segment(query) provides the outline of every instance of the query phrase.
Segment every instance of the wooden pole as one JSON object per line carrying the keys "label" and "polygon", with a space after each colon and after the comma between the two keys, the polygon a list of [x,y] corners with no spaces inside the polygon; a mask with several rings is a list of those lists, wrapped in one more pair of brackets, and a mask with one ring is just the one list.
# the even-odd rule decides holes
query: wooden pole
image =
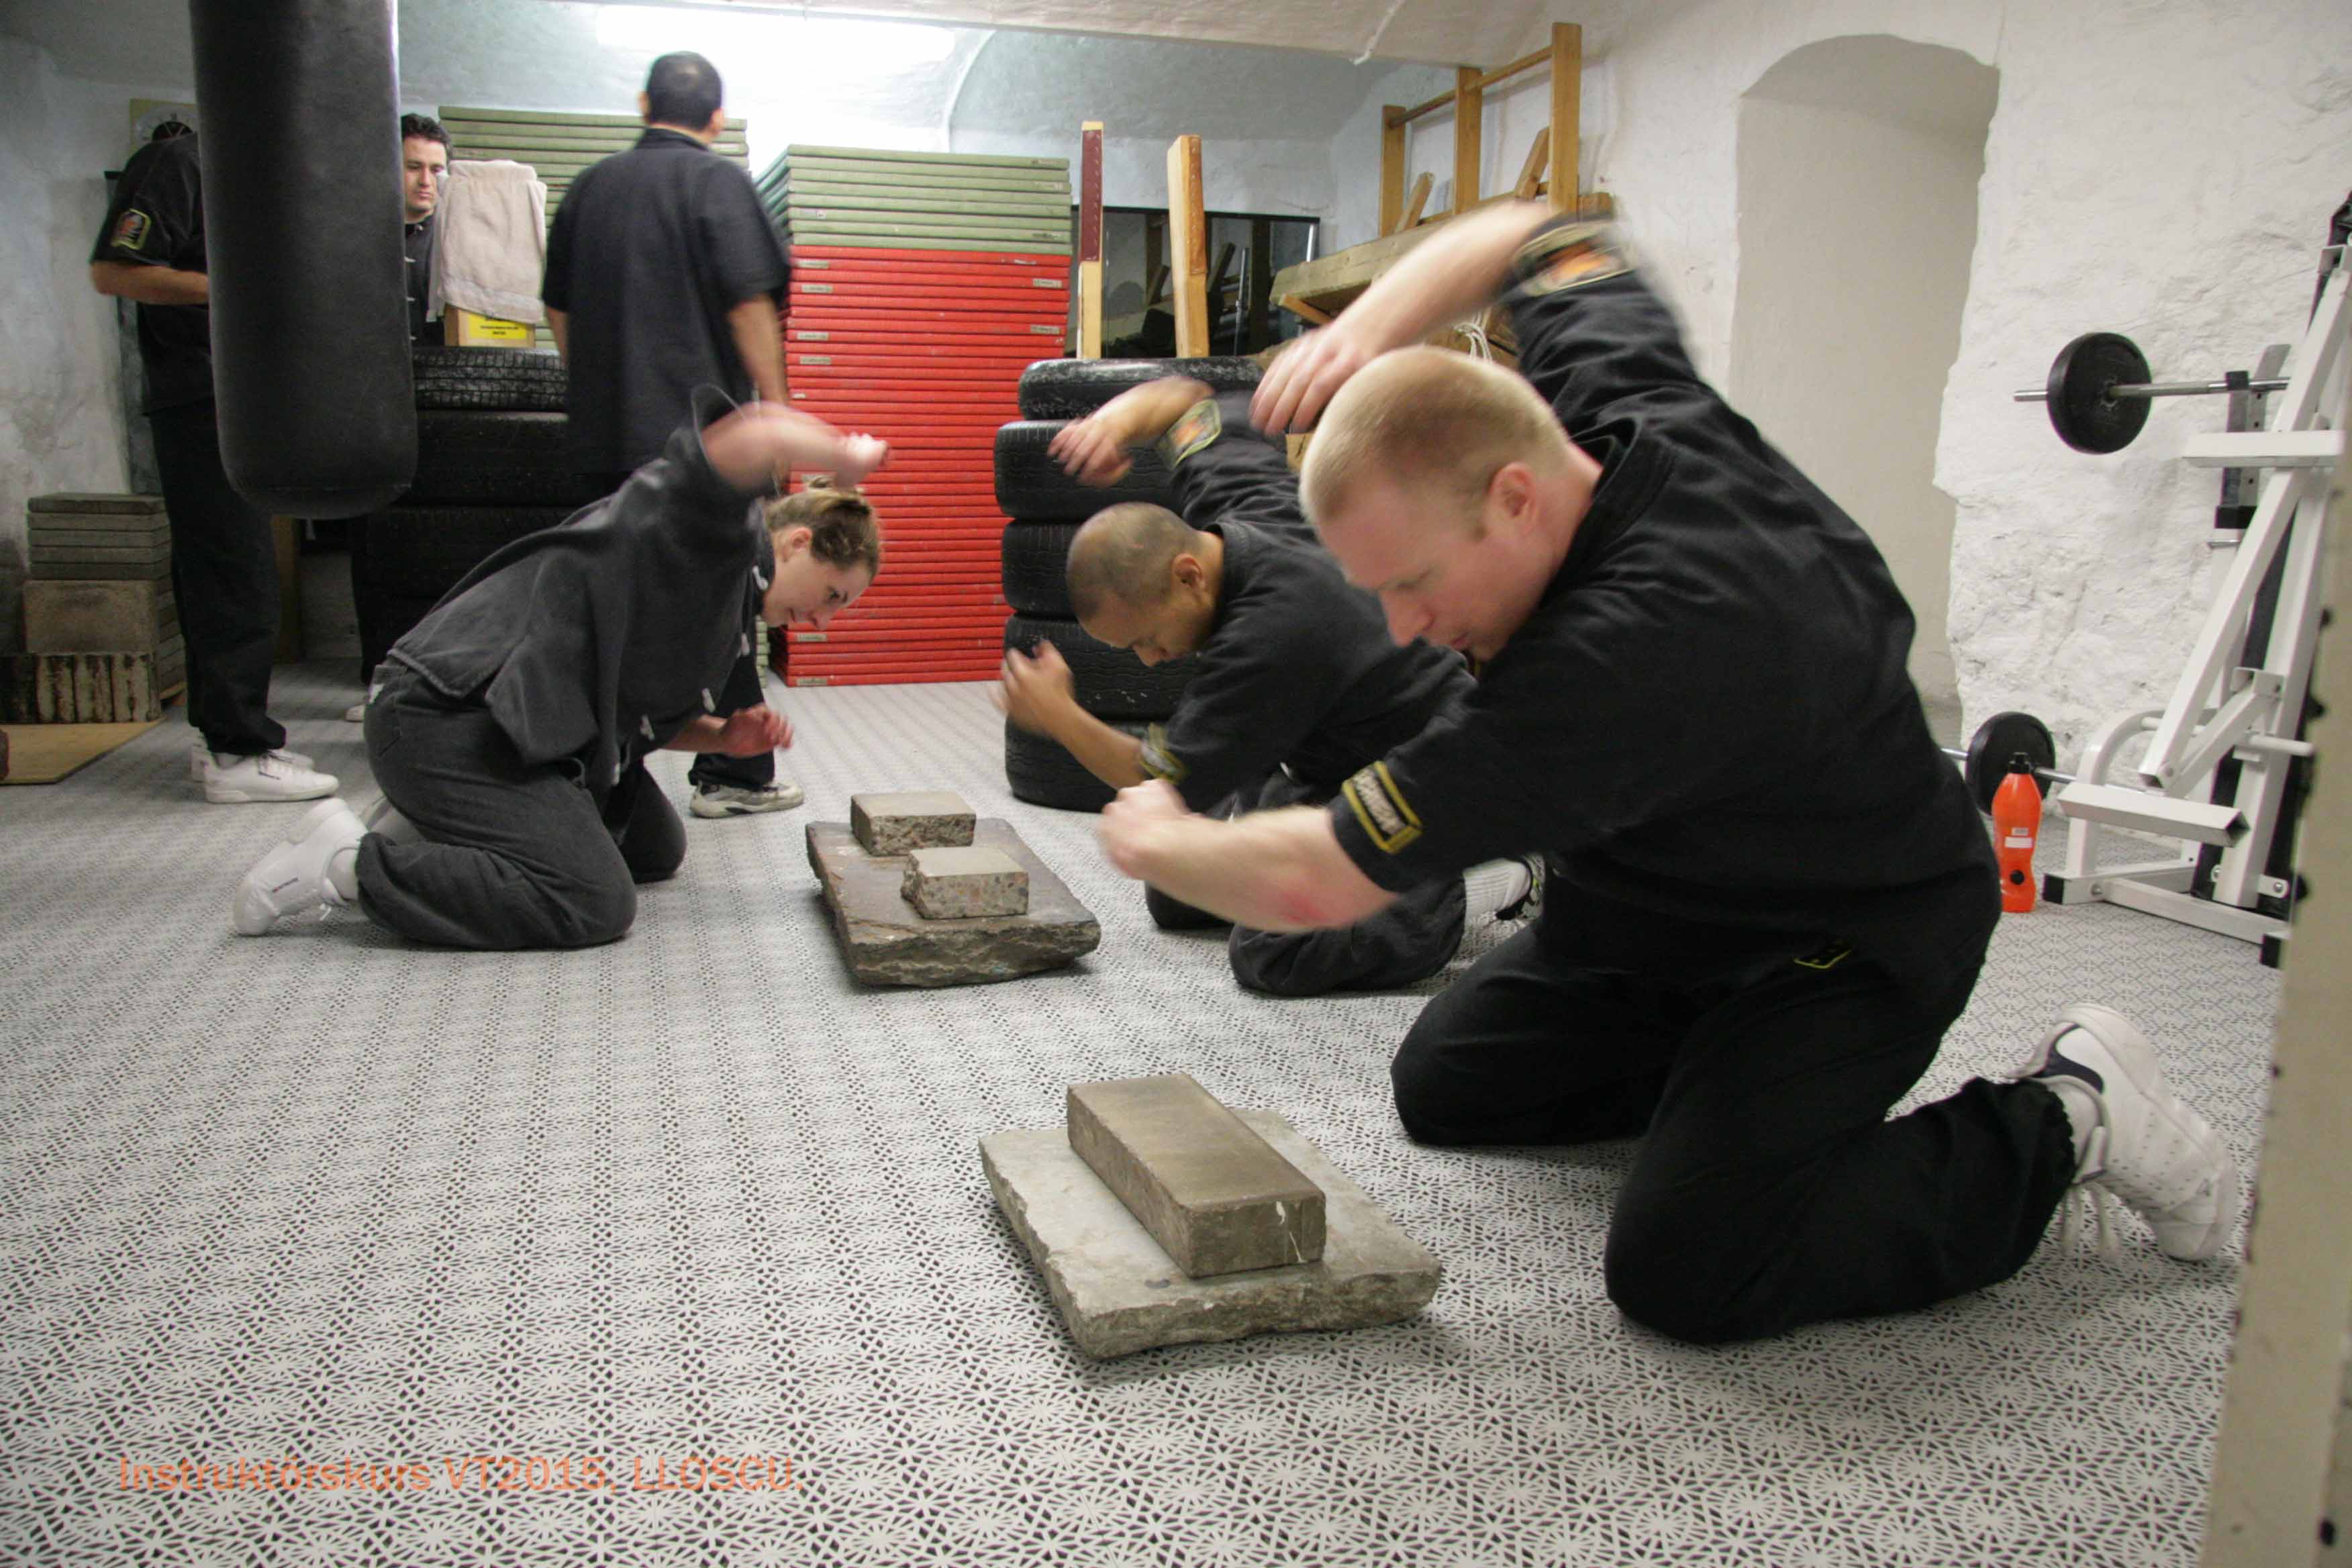
{"label": "wooden pole", "polygon": [[1385,235],[1395,231],[1405,203],[1405,182],[1406,125],[1402,106],[1387,105],[1382,109],[1383,122],[1381,171],[1380,233]]}
{"label": "wooden pole", "polygon": [[1207,237],[1202,177],[1202,143],[1199,135],[1182,135],[1172,141],[1168,153],[1171,283],[1179,357],[1204,356],[1211,353],[1206,296]]}
{"label": "wooden pole", "polygon": [[1483,98],[1482,74],[1473,67],[1458,67],[1454,102],[1455,115],[1453,202],[1452,212],[1456,215],[1466,212],[1479,201],[1482,173]]}
{"label": "wooden pole", "polygon": [[1578,209],[1579,182],[1581,46],[1580,26],[1556,22],[1551,28],[1551,124],[1549,201],[1555,212],[1574,212]]}
{"label": "wooden pole", "polygon": [[1102,352],[1102,273],[1103,269],[1102,155],[1103,123],[1095,121],[1082,123],[1081,143],[1079,222],[1076,288],[1077,316],[1076,353],[1078,359],[1098,359]]}
{"label": "wooden pole", "polygon": [[1542,128],[1537,132],[1514,189],[1514,195],[1520,199],[1531,199],[1539,190],[1549,162],[1550,133],[1549,128]]}

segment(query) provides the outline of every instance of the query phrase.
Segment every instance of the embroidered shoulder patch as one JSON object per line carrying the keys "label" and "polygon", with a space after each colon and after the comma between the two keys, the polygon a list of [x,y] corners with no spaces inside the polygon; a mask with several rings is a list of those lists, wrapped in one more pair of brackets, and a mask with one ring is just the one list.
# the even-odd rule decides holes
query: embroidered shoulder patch
{"label": "embroidered shoulder patch", "polygon": [[1529,297],[1547,295],[1595,282],[1630,271],[1631,264],[1615,246],[1608,225],[1586,223],[1563,225],[1544,229],[1524,245],[1515,261],[1515,269],[1523,280],[1521,293]]}
{"label": "embroidered shoulder patch", "polygon": [[1186,775],[1187,769],[1168,749],[1166,730],[1163,724],[1151,724],[1145,736],[1139,755],[1139,763],[1150,774],[1172,784],[1180,784]]}
{"label": "embroidered shoulder patch", "polygon": [[110,237],[109,243],[113,247],[135,251],[142,248],[152,231],[152,224],[150,216],[139,209],[125,209],[119,219]]}
{"label": "embroidered shoulder patch", "polygon": [[1382,852],[1394,855],[1422,836],[1423,825],[1406,801],[1384,763],[1374,763],[1359,771],[1343,784],[1341,793],[1367,834]]}
{"label": "embroidered shoulder patch", "polygon": [[1166,468],[1172,472],[1184,461],[1215,441],[1223,434],[1222,416],[1213,399],[1202,399],[1181,416],[1158,443],[1158,451]]}

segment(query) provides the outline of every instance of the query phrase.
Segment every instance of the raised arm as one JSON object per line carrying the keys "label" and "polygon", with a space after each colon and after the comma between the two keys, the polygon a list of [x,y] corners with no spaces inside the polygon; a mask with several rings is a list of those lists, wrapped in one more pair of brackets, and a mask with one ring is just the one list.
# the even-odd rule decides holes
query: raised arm
{"label": "raised arm", "polygon": [[1105,487],[1115,483],[1132,468],[1131,449],[1159,439],[1186,411],[1213,394],[1208,384],[1189,377],[1169,376],[1129,388],[1086,416],[1065,426],[1049,445],[1049,453],[1072,477],[1089,486]]}
{"label": "raised arm", "polygon": [[887,444],[868,436],[845,434],[821,419],[771,404],[748,404],[711,424],[702,434],[703,447],[714,473],[740,490],[752,492],[766,489],[793,468],[832,472],[843,486],[854,486],[887,460]]}
{"label": "raised arm", "polygon": [[1419,342],[1439,328],[1473,313],[1497,299],[1511,279],[1511,262],[1517,249],[1552,214],[1545,204],[1511,201],[1448,222],[1437,234],[1413,249],[1328,326],[1310,333],[1270,367],[1252,403],[1252,421],[1268,434],[1308,428],[1342,384],[1367,362],[1383,353]]}

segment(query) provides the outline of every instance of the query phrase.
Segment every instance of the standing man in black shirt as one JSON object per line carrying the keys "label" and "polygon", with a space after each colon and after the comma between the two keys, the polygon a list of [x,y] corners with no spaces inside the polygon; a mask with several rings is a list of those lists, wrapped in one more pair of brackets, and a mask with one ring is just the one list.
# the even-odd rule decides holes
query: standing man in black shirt
{"label": "standing man in black shirt", "polygon": [[445,128],[430,116],[410,113],[402,115],[404,227],[408,319],[413,344],[438,343],[444,334],[427,321],[426,314],[438,202],[449,167],[449,139]]}
{"label": "standing man in black shirt", "polygon": [[188,719],[202,736],[191,763],[209,802],[224,804],[313,799],[334,793],[338,781],[311,768],[309,757],[284,750],[287,731],[267,711],[279,610],[276,552],[269,519],[231,487],[220,455],[209,339],[209,289],[197,142],[184,127],[167,125],[123,169],[90,258],[90,279],[99,294],[136,301],[145,400],[171,528],[173,591],[186,647]]}
{"label": "standing man in black shirt", "polygon": [[[2148,1042],[2105,1007],[2070,1006],[2015,1073],[1888,1120],[1969,1000],[1998,912],[1996,866],[1964,786],[1933,743],[1905,665],[1913,621],[1874,547],[1850,520],[1696,375],[1668,313],[1603,231],[1516,205],[1468,216],[1415,252],[1262,384],[1254,413],[1271,430],[1321,417],[1302,481],[1309,515],[1351,579],[1381,595],[1395,637],[1427,637],[1486,662],[1469,700],[1347,782],[1331,805],[1207,822],[1158,784],[1126,792],[1100,829],[1113,862],[1190,901],[1263,926],[1313,928],[1357,921],[1430,876],[1525,846],[1547,847],[1552,868],[1542,916],[1427,1006],[1391,1066],[1399,1115],[1412,1137],[1438,1144],[1524,1144],[1645,1135],[1612,1222],[1603,1265],[1610,1295],[1630,1318],[1689,1342],[1728,1342],[1833,1319],[1917,1308],[2007,1279],[2028,1260],[2072,1186],[2128,1203],[2175,1258],[2212,1257],[2241,1217],[2237,1171],[2218,1135],[2168,1089]],[[1441,350],[1402,347],[1490,300],[1517,275],[1513,317],[1525,379]]]}
{"label": "standing man in black shirt", "polygon": [[[575,468],[606,492],[659,453],[699,384],[716,384],[736,400],[785,401],[780,310],[789,275],[785,251],[747,174],[709,150],[724,127],[720,79],[701,55],[676,52],[655,60],[638,103],[647,128],[635,148],[596,163],[575,179],[551,227],[542,293],[551,328],[568,367],[570,437]],[[712,753],[698,758],[689,774],[693,813],[707,818],[789,808],[803,799],[798,784],[776,781],[773,753],[739,759]],[[726,683],[723,711],[749,709],[763,701],[756,656],[746,656]]]}
{"label": "standing man in black shirt", "polygon": [[[1325,803],[1354,771],[1419,732],[1472,685],[1459,655],[1415,639],[1401,647],[1389,640],[1377,601],[1349,584],[1307,526],[1285,450],[1248,427],[1246,394],[1214,396],[1203,383],[1172,376],[1131,389],[1056,435],[1053,453],[1082,482],[1110,485],[1131,468],[1129,448],[1158,441],[1181,514],[1142,502],[1109,507],[1078,530],[1068,554],[1067,583],[1077,617],[1089,635],[1151,664],[1192,655],[1198,668],[1170,718],[1139,739],[1094,718],[1076,704],[1069,668],[1050,643],[1007,653],[1000,702],[1014,723],[1050,735],[1105,783],[1122,787],[1164,778],[1194,811]],[[1227,944],[1234,977],[1250,990],[1293,996],[1412,984],[1443,968],[1458,950],[1466,923],[1530,902],[1535,868],[1516,858],[1431,879],[1363,922],[1333,931],[1275,931],[1235,926]],[[1155,894],[1150,910],[1161,926],[1200,923],[1198,914]]]}

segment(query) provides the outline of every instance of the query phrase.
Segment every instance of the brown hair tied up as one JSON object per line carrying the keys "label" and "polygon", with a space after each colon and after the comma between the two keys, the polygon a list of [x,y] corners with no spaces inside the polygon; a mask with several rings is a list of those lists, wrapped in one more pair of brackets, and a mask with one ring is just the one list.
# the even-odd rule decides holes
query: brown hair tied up
{"label": "brown hair tied up", "polygon": [[803,526],[811,530],[811,549],[819,561],[839,568],[864,567],[870,576],[878,575],[883,554],[878,519],[870,502],[855,488],[837,487],[830,476],[811,476],[803,489],[767,503],[765,523],[772,533]]}

